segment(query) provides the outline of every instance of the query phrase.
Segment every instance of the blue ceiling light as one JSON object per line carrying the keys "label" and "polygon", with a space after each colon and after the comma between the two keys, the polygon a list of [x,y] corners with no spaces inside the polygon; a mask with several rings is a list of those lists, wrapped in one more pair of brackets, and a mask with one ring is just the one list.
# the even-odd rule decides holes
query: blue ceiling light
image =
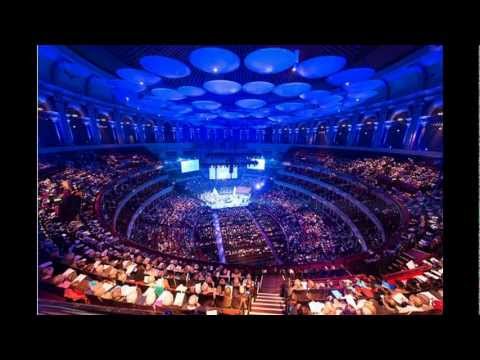
{"label": "blue ceiling light", "polygon": [[235,103],[238,107],[246,109],[254,109],[252,110],[258,109],[266,105],[266,103],[264,100],[254,99],[243,99],[236,101],[236,103]]}
{"label": "blue ceiling light", "polygon": [[357,102],[358,102],[374,97],[378,94],[378,92],[373,90],[367,90],[367,91],[351,93],[348,94],[348,98],[353,99]]}
{"label": "blue ceiling light", "polygon": [[295,117],[288,115],[278,115],[276,116],[269,116],[268,119],[276,123],[286,123],[291,121],[295,119]]}
{"label": "blue ceiling light", "polygon": [[218,116],[217,114],[205,113],[196,113],[194,116],[201,120],[212,120],[217,118]]}
{"label": "blue ceiling light", "polygon": [[152,85],[159,82],[161,78],[149,72],[132,68],[121,68],[116,71],[117,75],[123,79],[143,86],[147,86]]}
{"label": "blue ceiling light", "polygon": [[352,69],[345,70],[332,75],[327,78],[327,82],[332,85],[337,86],[344,86],[348,87],[352,82],[362,81],[370,79],[375,73],[375,70],[371,68],[350,68]]}
{"label": "blue ceiling light", "polygon": [[290,97],[299,96],[299,95],[304,93],[310,91],[311,87],[311,85],[307,83],[301,82],[292,82],[290,83],[286,83],[276,86],[273,91],[275,94],[284,97]]}
{"label": "blue ceiling light", "polygon": [[260,95],[268,93],[274,89],[275,85],[269,82],[261,81],[256,81],[252,82],[249,82],[243,85],[243,91],[247,93],[256,95]]}
{"label": "blue ceiling light", "polygon": [[339,95],[332,95],[322,99],[318,104],[320,108],[328,108],[328,107],[336,105],[341,102],[344,98],[343,96]]}
{"label": "blue ceiling light", "polygon": [[237,69],[240,65],[240,58],[234,53],[225,49],[214,47],[207,47],[194,50],[190,55],[189,59],[191,64],[202,71],[213,74],[223,74],[231,72]]}
{"label": "blue ceiling light", "polygon": [[195,108],[202,110],[214,110],[219,109],[222,105],[223,104],[213,101],[209,101],[205,100],[203,101],[193,101],[192,104]]}
{"label": "blue ceiling light", "polygon": [[290,112],[299,110],[304,108],[305,105],[303,103],[295,102],[284,102],[286,103],[281,103],[276,105],[275,108],[280,111],[285,112]]}
{"label": "blue ceiling light", "polygon": [[111,80],[107,83],[114,88],[128,90],[135,92],[140,92],[146,89],[147,88],[143,85],[138,84],[130,82],[131,81],[121,80]]}
{"label": "blue ceiling light", "polygon": [[300,63],[297,68],[297,72],[302,76],[309,79],[316,79],[324,77],[332,74],[340,70],[344,67],[346,63],[346,58],[339,56],[319,56],[312,58],[308,59]]}
{"label": "blue ceiling light", "polygon": [[304,109],[306,110],[301,110],[296,112],[295,115],[304,118],[308,118],[313,117],[318,115],[319,111],[314,109]]}
{"label": "blue ceiling light", "polygon": [[227,80],[212,80],[204,83],[203,86],[206,90],[212,93],[219,95],[231,95],[236,93],[240,91],[242,87],[239,83],[233,81]]}
{"label": "blue ceiling light", "polygon": [[199,87],[193,86],[181,86],[177,88],[177,91],[181,93],[186,96],[195,97],[201,96],[205,94],[206,93],[205,90]]}
{"label": "blue ceiling light", "polygon": [[244,114],[243,114],[239,112],[227,112],[225,111],[220,113],[220,116],[226,119],[236,119],[244,117]]}
{"label": "blue ceiling light", "polygon": [[364,81],[360,81],[347,84],[349,85],[344,85],[344,89],[348,91],[349,92],[360,92],[372,90],[379,90],[385,87],[385,83],[383,81],[379,80],[366,80]]}
{"label": "blue ceiling light", "polygon": [[254,72],[262,74],[273,74],[281,72],[290,68],[295,64],[297,57],[295,52],[282,48],[264,48],[252,52],[245,57],[244,64],[248,69]]}
{"label": "blue ceiling light", "polygon": [[300,94],[300,98],[310,102],[314,104],[317,104],[321,99],[331,95],[331,92],[323,90],[315,90]]}
{"label": "blue ceiling light", "polygon": [[140,59],[140,63],[144,69],[160,76],[168,78],[180,78],[188,76],[191,72],[188,66],[178,60],[171,58],[163,56],[145,56]]}
{"label": "blue ceiling light", "polygon": [[181,114],[185,114],[189,113],[193,111],[192,107],[185,105],[179,105],[173,104],[168,107],[168,109],[176,113]]}
{"label": "blue ceiling light", "polygon": [[168,88],[155,88],[151,90],[151,94],[155,97],[162,100],[171,101],[175,101],[185,99],[185,96],[179,92],[175,90]]}

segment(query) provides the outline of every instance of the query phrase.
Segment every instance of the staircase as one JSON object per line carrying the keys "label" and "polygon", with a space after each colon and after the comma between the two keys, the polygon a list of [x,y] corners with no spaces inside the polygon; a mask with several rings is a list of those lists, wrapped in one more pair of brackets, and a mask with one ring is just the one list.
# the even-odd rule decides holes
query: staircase
{"label": "staircase", "polygon": [[285,299],[280,295],[283,282],[283,278],[279,275],[264,275],[260,289],[251,307],[250,315],[283,315],[285,307]]}

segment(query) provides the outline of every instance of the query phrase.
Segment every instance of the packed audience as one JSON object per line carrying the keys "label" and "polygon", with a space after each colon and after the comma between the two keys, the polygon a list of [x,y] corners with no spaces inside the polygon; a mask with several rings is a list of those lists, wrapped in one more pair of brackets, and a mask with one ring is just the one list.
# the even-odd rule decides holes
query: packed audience
{"label": "packed audience", "polygon": [[[159,162],[147,153],[101,153],[86,152],[66,155],[52,155],[41,159],[40,169],[56,169],[53,173],[44,172],[38,183],[38,197],[40,286],[69,300],[113,306],[135,306],[149,311],[193,313],[205,313],[211,310],[221,313],[248,311],[259,274],[251,268],[235,269],[241,265],[210,265],[218,261],[214,215],[217,215],[228,264],[243,263],[259,266],[308,264],[361,253],[360,245],[349,227],[340,219],[313,207],[294,192],[276,185],[254,196],[249,207],[212,210],[196,199],[174,191],[156,200],[143,210],[135,223],[129,245],[124,241],[127,228],[135,211],[149,198],[169,185],[168,181],[160,181],[139,192],[129,200],[121,212],[117,225],[118,235],[104,225],[112,221],[117,204],[134,189],[160,175]],[[312,183],[286,175],[278,176],[280,180],[293,183],[318,194],[345,212],[360,229],[380,267],[377,276],[359,276],[337,281],[333,278],[323,279],[311,272],[291,273],[288,279],[287,314],[344,314],[351,315],[427,313],[441,311],[443,294],[442,289],[443,195],[441,170],[419,162],[395,160],[389,157],[350,159],[301,150],[286,158],[293,163],[318,165],[359,180],[357,185],[334,174],[289,167],[287,171],[314,178],[333,185],[357,199],[373,211],[385,227],[388,236],[395,240],[382,247],[377,229],[367,217],[343,198]],[[400,229],[399,210],[369,191],[373,187],[404,206],[409,214],[408,223]],[[411,278],[385,281],[384,275],[407,270],[420,271]],[[411,249],[434,255],[419,262],[407,254]],[[345,269],[325,269],[329,277],[344,274]],[[98,196],[103,193],[103,207],[100,215],[96,207]]]}

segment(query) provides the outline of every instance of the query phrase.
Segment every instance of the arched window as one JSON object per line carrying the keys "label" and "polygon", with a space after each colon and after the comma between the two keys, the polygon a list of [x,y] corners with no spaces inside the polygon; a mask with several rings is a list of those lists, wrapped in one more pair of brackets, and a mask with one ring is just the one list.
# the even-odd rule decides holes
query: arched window
{"label": "arched window", "polygon": [[174,139],[172,127],[170,123],[167,122],[163,124],[164,130],[164,135],[165,141],[166,143],[170,143],[174,142]]}
{"label": "arched window", "polygon": [[283,128],[279,130],[280,132],[280,143],[287,144],[289,143],[289,132],[288,128]]}
{"label": "arched window", "polygon": [[54,115],[50,113],[50,107],[47,101],[39,101],[38,106],[38,141],[40,147],[53,146],[57,146],[61,145],[60,136],[59,131],[55,122]]}
{"label": "arched window", "polygon": [[106,113],[100,113],[97,117],[97,125],[99,129],[101,137],[101,140],[102,144],[112,144],[116,143],[114,132],[112,125],[110,122],[110,116]]}
{"label": "arched window", "polygon": [[83,115],[79,108],[73,107],[69,107],[66,111],[66,117],[72,132],[74,143],[76,145],[86,145],[90,143],[90,134],[84,120]]}
{"label": "arched window", "polygon": [[361,127],[357,145],[361,147],[371,147],[374,131],[374,126],[375,117],[366,117],[362,122],[362,127]]}
{"label": "arched window", "polygon": [[348,143],[347,142],[349,131],[349,126],[348,121],[344,120],[338,122],[338,127],[334,143],[336,144],[334,145],[344,146]]}
{"label": "arched window", "polygon": [[148,143],[154,143],[156,142],[155,133],[154,127],[155,125],[154,121],[150,120],[147,120],[144,127],[145,135],[145,142]]}
{"label": "arched window", "polygon": [[129,144],[133,144],[137,143],[137,137],[135,125],[132,118],[128,116],[125,116],[121,122],[121,124],[123,127],[124,136],[125,140],[125,143]]}
{"label": "arched window", "polygon": [[273,141],[273,131],[272,127],[267,127],[265,130],[265,137],[264,142],[267,143],[272,143]]}
{"label": "arched window", "polygon": [[419,146],[420,150],[431,151],[443,151],[443,107],[440,105],[432,108],[429,115],[427,122],[424,129],[420,135],[420,141]]}
{"label": "arched window", "polygon": [[387,136],[386,143],[386,147],[397,148],[403,148],[403,141],[407,127],[407,119],[409,115],[408,111],[401,111],[394,114],[391,119],[392,122]]}
{"label": "arched window", "polygon": [[317,125],[316,137],[315,144],[320,145],[325,145],[327,144],[326,131],[327,131],[325,122]]}
{"label": "arched window", "polygon": [[190,126],[186,125],[183,125],[182,130],[182,137],[184,142],[188,142],[192,141],[190,129]]}
{"label": "arched window", "polygon": [[302,126],[296,129],[298,129],[297,143],[300,144],[306,144],[307,142],[307,130],[305,126]]}

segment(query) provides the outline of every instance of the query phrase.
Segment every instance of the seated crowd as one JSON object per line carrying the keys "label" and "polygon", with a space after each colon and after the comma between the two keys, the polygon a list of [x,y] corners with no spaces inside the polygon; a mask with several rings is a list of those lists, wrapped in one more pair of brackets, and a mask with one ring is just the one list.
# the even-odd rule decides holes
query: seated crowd
{"label": "seated crowd", "polygon": [[[359,275],[336,278],[326,278],[320,279],[299,274],[294,274],[292,269],[290,275],[287,302],[287,314],[292,315],[392,315],[434,313],[441,313],[443,309],[443,295],[442,284],[443,266],[442,261],[433,257],[428,260],[423,260],[428,264],[428,268],[421,274],[414,274],[409,277],[392,278],[387,281],[381,277],[370,275]],[[413,267],[419,267],[419,264],[414,264]]]}

